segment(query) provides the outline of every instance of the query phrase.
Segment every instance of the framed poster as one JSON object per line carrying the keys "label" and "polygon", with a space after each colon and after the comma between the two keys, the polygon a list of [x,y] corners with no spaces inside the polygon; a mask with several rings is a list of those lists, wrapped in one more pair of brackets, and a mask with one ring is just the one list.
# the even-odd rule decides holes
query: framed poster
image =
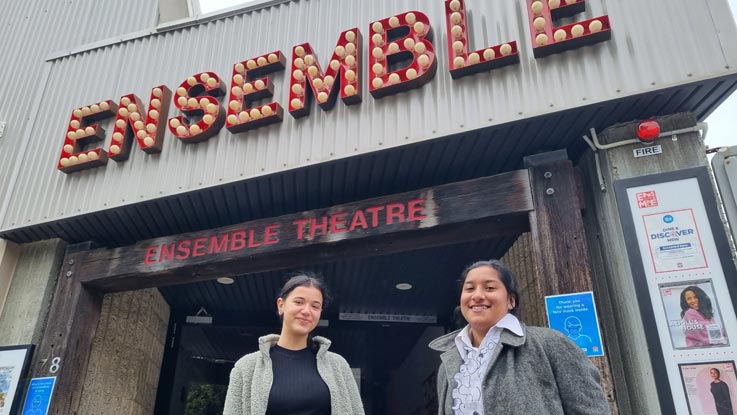
{"label": "framed poster", "polygon": [[14,346],[0,346],[0,415],[8,415],[12,413],[17,413],[21,398],[20,396],[24,386],[30,363],[31,356],[34,348],[34,345],[18,345]]}
{"label": "framed poster", "polygon": [[671,342],[673,349],[680,350],[729,345],[729,339],[724,326],[716,295],[713,288],[713,282],[709,279],[659,284],[660,297],[662,302],[668,325]]}
{"label": "framed poster", "polygon": [[659,401],[663,413],[684,414],[717,414],[711,395],[711,369],[715,368],[723,373],[724,382],[716,382],[718,388],[731,385],[737,348],[737,319],[734,306],[737,295],[737,273],[717,206],[717,201],[707,168],[700,167],[617,181],[614,187],[635,289],[643,320]]}
{"label": "framed poster", "polygon": [[733,410],[737,408],[737,380],[734,361],[721,361],[719,362],[704,362],[684,364],[679,365],[682,382],[690,413],[704,415],[717,415],[733,413]]}

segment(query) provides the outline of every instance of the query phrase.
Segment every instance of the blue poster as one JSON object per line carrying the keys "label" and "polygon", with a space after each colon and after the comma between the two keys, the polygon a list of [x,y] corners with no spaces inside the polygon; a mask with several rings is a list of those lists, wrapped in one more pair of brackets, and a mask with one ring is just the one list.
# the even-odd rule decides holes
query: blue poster
{"label": "blue poster", "polygon": [[47,415],[55,383],[56,377],[47,377],[43,378],[35,378],[31,379],[23,408],[22,415]]}
{"label": "blue poster", "polygon": [[549,296],[545,296],[549,327],[561,332],[574,342],[590,357],[604,355],[601,339],[601,335],[592,292],[577,293]]}

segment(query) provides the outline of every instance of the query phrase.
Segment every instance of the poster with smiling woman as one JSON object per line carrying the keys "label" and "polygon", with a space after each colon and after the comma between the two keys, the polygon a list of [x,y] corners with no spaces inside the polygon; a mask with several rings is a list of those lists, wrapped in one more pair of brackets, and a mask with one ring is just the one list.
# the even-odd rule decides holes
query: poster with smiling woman
{"label": "poster with smiling woman", "polygon": [[721,315],[714,291],[711,279],[703,279],[674,283],[660,284],[659,288],[673,348],[677,350],[729,346],[729,340],[723,324]]}
{"label": "poster with smiling woman", "polygon": [[722,361],[720,362],[705,362],[679,365],[683,387],[687,397],[689,413],[695,415],[732,415],[737,407],[737,378],[734,361]]}

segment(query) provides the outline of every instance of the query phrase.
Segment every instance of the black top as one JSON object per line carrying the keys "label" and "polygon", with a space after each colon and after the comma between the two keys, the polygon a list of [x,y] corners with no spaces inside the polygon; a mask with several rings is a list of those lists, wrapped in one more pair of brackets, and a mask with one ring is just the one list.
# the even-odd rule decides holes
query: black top
{"label": "black top", "polygon": [[716,410],[718,415],[732,415],[733,413],[732,404],[728,387],[724,381],[718,382],[712,382],[710,389],[715,401]]}
{"label": "black top", "polygon": [[296,351],[290,350],[274,345],[270,350],[270,356],[272,361],[273,381],[269,396],[266,415],[331,415],[331,403],[329,389],[317,371],[316,354],[308,348]]}

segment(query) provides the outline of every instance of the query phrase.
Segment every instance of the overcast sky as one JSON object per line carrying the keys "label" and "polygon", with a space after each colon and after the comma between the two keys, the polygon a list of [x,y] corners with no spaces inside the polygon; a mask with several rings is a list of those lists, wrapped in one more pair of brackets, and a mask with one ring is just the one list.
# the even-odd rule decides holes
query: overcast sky
{"label": "overcast sky", "polygon": [[[733,145],[737,145],[737,92],[728,99],[706,119],[709,126],[706,143],[710,147],[715,147]],[[238,4],[243,4],[262,0],[199,0],[202,14],[204,14],[232,6]],[[728,0],[731,7],[733,16],[737,19],[737,0]]]}

